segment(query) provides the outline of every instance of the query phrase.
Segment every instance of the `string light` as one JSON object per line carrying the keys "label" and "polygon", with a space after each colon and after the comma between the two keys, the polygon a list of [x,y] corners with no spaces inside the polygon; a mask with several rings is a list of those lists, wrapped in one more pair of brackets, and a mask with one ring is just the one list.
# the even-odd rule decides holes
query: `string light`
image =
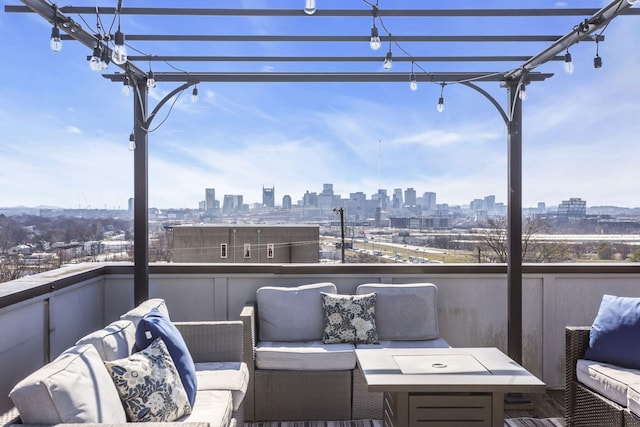
{"label": "string light", "polygon": [[437,111],[441,113],[444,111],[444,99],[443,94],[444,88],[446,85],[445,81],[444,83],[443,81],[441,84],[441,91],[437,106]]}
{"label": "string light", "polygon": [[156,83],[154,74],[152,70],[150,69],[148,74],[147,76],[147,80],[146,84],[148,89],[154,88],[156,87]]}
{"label": "string light", "polygon": [[417,91],[418,87],[415,73],[414,72],[414,63],[412,60],[412,67],[410,77],[410,87],[411,91]]}
{"label": "string light", "polygon": [[89,60],[89,65],[91,70],[95,71],[99,71],[102,69],[101,64],[102,51],[100,42],[99,41],[93,51],[93,53]]}
{"label": "string light", "polygon": [[393,56],[391,48],[392,41],[391,38],[391,34],[389,34],[389,49],[387,53],[384,61],[383,66],[385,70],[390,70],[392,67],[393,61],[392,56]]}
{"label": "string light", "polygon": [[527,97],[526,87],[524,83],[521,83],[518,95],[520,100],[524,101],[528,98]]}
{"label": "string light", "polygon": [[307,15],[313,15],[316,11],[316,1],[314,0],[306,0],[304,11]]}
{"label": "string light", "polygon": [[567,48],[567,51],[564,56],[564,66],[566,73],[571,74],[572,74],[574,70],[574,66],[572,61],[572,57],[570,53]]}
{"label": "string light", "polygon": [[120,30],[120,26],[118,26],[118,29],[115,34],[114,47],[112,54],[112,59],[115,64],[121,65],[127,62],[127,52],[126,47],[124,44],[125,40],[125,36]]}
{"label": "string light", "polygon": [[128,147],[129,151],[134,151],[136,148],[135,136],[134,133],[131,133],[129,137],[129,143]]}
{"label": "string light", "polygon": [[128,76],[125,76],[123,80],[123,84],[122,91],[123,95],[128,96],[130,92],[130,81]]}
{"label": "string light", "polygon": [[198,91],[197,86],[194,86],[192,93],[191,99],[193,103],[196,103],[197,101],[198,95]]}
{"label": "string light", "polygon": [[633,5],[638,1],[636,0],[627,0],[627,3],[631,5]]}
{"label": "string light", "polygon": [[378,28],[376,26],[375,22],[377,15],[378,11],[378,7],[377,6],[373,6],[372,15],[373,13],[373,24],[371,29],[370,48],[373,50],[379,50],[381,46],[381,40],[380,40]]}
{"label": "string light", "polygon": [[62,43],[60,35],[60,30],[57,25],[57,18],[55,18],[55,21],[54,26],[52,29],[50,41],[50,46],[51,50],[55,52],[59,52],[62,48]]}
{"label": "string light", "polygon": [[596,54],[593,61],[594,64],[594,68],[598,69],[602,67],[602,59],[599,55],[599,41],[596,37]]}

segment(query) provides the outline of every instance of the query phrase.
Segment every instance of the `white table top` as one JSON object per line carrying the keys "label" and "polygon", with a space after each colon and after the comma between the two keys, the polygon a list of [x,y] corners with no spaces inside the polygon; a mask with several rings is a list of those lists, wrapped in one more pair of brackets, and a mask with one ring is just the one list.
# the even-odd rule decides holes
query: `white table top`
{"label": "white table top", "polygon": [[488,348],[439,348],[417,349],[368,349],[356,350],[357,359],[368,386],[368,391],[407,392],[489,392],[514,393],[545,392],[545,384],[498,349]]}

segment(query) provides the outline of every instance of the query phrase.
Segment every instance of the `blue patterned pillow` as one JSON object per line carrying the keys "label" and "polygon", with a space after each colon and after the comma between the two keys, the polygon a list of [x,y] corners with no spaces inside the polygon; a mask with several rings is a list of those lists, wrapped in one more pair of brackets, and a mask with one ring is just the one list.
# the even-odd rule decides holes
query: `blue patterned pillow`
{"label": "blue patterned pillow", "polygon": [[372,344],[378,342],[375,320],[376,293],[361,295],[342,295],[323,293],[321,295],[322,299],[324,328],[323,339],[324,344],[343,343],[355,343]]}
{"label": "blue patterned pillow", "polygon": [[183,416],[191,414],[191,408],[185,391],[176,368],[164,342],[159,338],[145,349],[126,358],[105,362],[105,365],[111,376],[117,389],[129,420],[135,422],[147,421],[154,422],[164,422],[173,421]]}

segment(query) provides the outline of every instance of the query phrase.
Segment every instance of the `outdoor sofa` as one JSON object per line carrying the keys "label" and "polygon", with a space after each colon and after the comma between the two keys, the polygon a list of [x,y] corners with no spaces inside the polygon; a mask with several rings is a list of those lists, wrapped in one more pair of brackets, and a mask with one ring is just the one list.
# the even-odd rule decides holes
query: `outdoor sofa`
{"label": "outdoor sofa", "polygon": [[383,419],[383,394],[369,392],[361,372],[357,366],[355,348],[396,348],[448,347],[447,342],[439,336],[437,316],[437,287],[429,283],[401,284],[365,284],[358,286],[355,295],[339,295],[333,283],[316,283],[293,287],[261,287],[256,293],[256,300],[245,304],[240,316],[244,326],[244,359],[250,372],[251,379],[245,399],[245,419],[253,421],[285,420],[289,421]]}
{"label": "outdoor sofa", "polygon": [[640,360],[637,356],[640,352],[640,298],[627,298],[604,295],[596,318],[591,326],[566,326],[565,331],[565,419],[567,427],[607,426],[612,427],[640,427]]}
{"label": "outdoor sofa", "polygon": [[[54,360],[20,381],[9,394],[16,407],[0,416],[1,426],[32,427],[38,426],[75,427],[86,426],[133,427],[135,421],[143,421],[157,427],[226,427],[243,426],[243,400],[249,380],[247,367],[242,361],[242,322],[236,321],[171,322],[165,302],[161,299],[149,299],[103,329],[88,334]],[[151,343],[144,350],[139,350],[141,340],[147,340]]]}

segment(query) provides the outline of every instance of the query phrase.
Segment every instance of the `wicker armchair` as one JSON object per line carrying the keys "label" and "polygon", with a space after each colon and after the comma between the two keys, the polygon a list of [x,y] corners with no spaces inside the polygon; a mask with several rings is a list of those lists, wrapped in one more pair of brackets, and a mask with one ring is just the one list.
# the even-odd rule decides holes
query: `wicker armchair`
{"label": "wicker armchair", "polygon": [[[640,421],[618,404],[595,392],[577,381],[576,372],[576,360],[583,358],[589,343],[590,326],[584,327],[567,326],[565,330],[565,419],[566,427],[581,427],[606,426],[611,427],[634,426],[640,426]],[[629,418],[629,422],[625,422],[625,417]]]}

